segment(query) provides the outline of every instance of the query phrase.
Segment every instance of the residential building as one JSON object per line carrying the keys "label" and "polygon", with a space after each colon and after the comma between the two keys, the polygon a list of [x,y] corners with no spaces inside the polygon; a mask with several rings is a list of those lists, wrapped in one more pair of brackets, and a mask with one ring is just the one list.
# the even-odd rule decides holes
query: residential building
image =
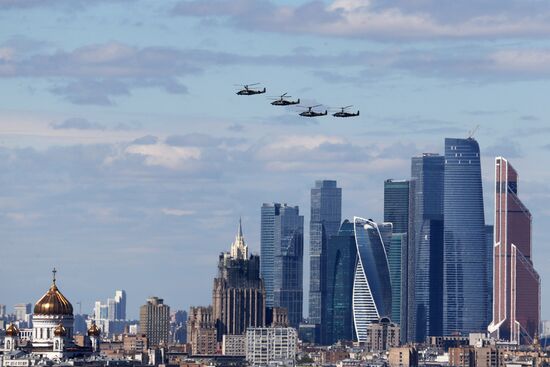
{"label": "residential building", "polygon": [[444,200],[444,243],[443,262],[444,266],[443,281],[444,286],[443,309],[443,335],[450,335],[457,332],[464,334],[486,330],[488,324],[487,315],[487,283],[486,278],[488,261],[486,248],[484,210],[479,145],[475,139],[445,138]]}
{"label": "residential building", "polygon": [[320,180],[315,182],[315,187],[311,189],[310,243],[310,278],[309,301],[309,323],[322,324],[322,294],[326,279],[324,261],[327,242],[331,237],[337,234],[341,223],[342,189],[337,187],[337,182],[332,180]]}
{"label": "residential building", "polygon": [[261,273],[265,283],[266,293],[266,307],[285,307],[288,311],[289,324],[297,328],[302,318],[303,288],[303,232],[304,218],[299,213],[299,207],[275,203],[273,204],[263,204],[262,209],[261,240]]}
{"label": "residential building", "polygon": [[148,338],[149,345],[154,346],[158,346],[162,343],[168,343],[170,340],[169,336],[170,324],[170,307],[164,304],[163,299],[156,297],[150,297],[145,305],[140,306],[140,331]]}
{"label": "residential building", "polygon": [[367,351],[372,352],[380,352],[389,350],[391,348],[400,346],[400,330],[399,325],[391,322],[389,318],[384,317],[378,321],[370,323],[367,327]]}
{"label": "residential building", "polygon": [[257,366],[262,366],[267,365],[273,362],[295,361],[296,357],[298,339],[296,329],[291,327],[285,328],[274,327],[276,328],[265,327],[263,328],[248,328],[246,335],[246,360],[252,365]]}
{"label": "residential building", "polygon": [[418,352],[416,348],[412,346],[408,346],[404,347],[391,348],[389,352],[388,359],[388,363],[389,367],[418,367]]}
{"label": "residential building", "polygon": [[408,259],[408,263],[402,266],[407,269],[407,287],[403,287],[402,302],[403,308],[401,313],[403,340],[407,341],[424,342],[429,335],[435,336],[442,335],[443,285],[442,281],[443,275],[443,233],[444,157],[437,154],[425,153],[420,156],[412,157],[411,162],[410,201],[408,241],[408,248],[401,258]]}
{"label": "residential building", "polygon": [[354,331],[353,316],[353,284],[357,259],[357,249],[355,241],[355,235],[354,224],[346,219],[342,224],[337,234],[329,239],[326,251],[326,285],[323,294],[323,311],[321,329],[321,343],[327,345],[331,345],[341,340],[348,341],[353,340]]}
{"label": "residential building", "polygon": [[256,255],[249,255],[247,246],[244,240],[240,221],[235,241],[232,245],[230,252],[220,253],[218,267],[218,274],[214,281],[212,300],[214,316],[216,323],[218,341],[222,341],[223,335],[243,335],[248,327],[265,327],[265,290],[263,282],[260,276],[260,258]]}
{"label": "residential building", "polygon": [[505,158],[497,157],[495,163],[495,208],[494,247],[493,320],[488,328],[489,332],[497,338],[514,343],[531,344],[538,335],[540,320],[540,278],[533,266],[532,251],[532,217],[530,212],[518,196],[518,185],[519,177],[516,170]]}
{"label": "residential building", "polygon": [[369,324],[378,320],[383,317],[390,317],[391,313],[392,295],[391,282],[385,241],[389,242],[391,238],[391,223],[378,224],[369,219],[354,217],[354,232],[357,251],[357,262],[354,276],[352,304],[356,337],[360,343],[367,343],[367,328]]}
{"label": "residential building", "polygon": [[222,355],[233,356],[246,356],[246,342],[247,338],[246,334],[238,335],[231,335],[225,334],[227,335],[223,335],[222,342]]}
{"label": "residential building", "polygon": [[187,324],[187,342],[191,344],[191,351],[193,355],[212,355],[217,353],[217,337],[215,321],[213,314],[213,310],[212,306],[204,307],[203,305],[198,307],[191,307],[189,313]]}

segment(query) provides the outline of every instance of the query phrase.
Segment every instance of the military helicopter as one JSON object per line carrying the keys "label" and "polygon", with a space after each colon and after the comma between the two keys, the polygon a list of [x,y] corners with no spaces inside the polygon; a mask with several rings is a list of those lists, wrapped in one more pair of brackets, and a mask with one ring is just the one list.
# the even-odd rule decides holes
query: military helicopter
{"label": "military helicopter", "polygon": [[328,112],[326,109],[324,113],[322,112],[318,112],[312,111],[312,108],[318,107],[322,105],[316,105],[314,106],[303,107],[303,108],[307,108],[307,111],[302,112],[298,115],[305,117],[313,117],[324,116],[328,114]]}
{"label": "military helicopter", "polygon": [[284,95],[279,96],[279,98],[272,98],[273,100],[273,102],[271,102],[271,105],[278,106],[284,106],[291,105],[295,105],[300,103],[300,99],[299,98],[295,101],[289,100],[284,97],[289,98],[292,96],[288,96],[287,93],[282,94]]}
{"label": "military helicopter", "polygon": [[263,90],[259,89],[253,89],[249,88],[249,87],[261,84],[259,83],[252,83],[254,84],[240,85],[235,85],[237,86],[241,86],[244,88],[235,93],[238,95],[252,95],[266,93],[266,88],[263,88]]}
{"label": "military helicopter", "polygon": [[352,107],[352,105],[348,105],[350,106],[340,107],[341,111],[339,111],[333,114],[334,117],[352,117],[359,116],[360,113],[359,110],[355,113],[345,112],[345,110],[351,107]]}

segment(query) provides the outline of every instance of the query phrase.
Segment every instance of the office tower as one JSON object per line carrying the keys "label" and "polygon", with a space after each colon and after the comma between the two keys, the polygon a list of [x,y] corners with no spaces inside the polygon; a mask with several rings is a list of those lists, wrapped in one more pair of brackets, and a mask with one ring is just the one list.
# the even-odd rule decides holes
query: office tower
{"label": "office tower", "polygon": [[272,328],[265,327],[263,328],[249,328],[246,333],[246,359],[251,366],[266,366],[278,361],[281,362],[295,361],[296,358],[298,338],[296,329],[290,327],[286,328],[276,327]]}
{"label": "office tower", "polygon": [[[409,221],[409,196],[410,186],[408,180],[397,180],[389,179],[384,182],[384,222],[393,223],[393,231],[388,254],[392,287],[392,311],[391,320],[397,324],[401,324],[401,319],[403,314],[403,320],[407,319],[408,295],[408,249],[407,236]],[[404,298],[405,302],[400,301]]]}
{"label": "office tower", "polygon": [[187,343],[187,312],[182,310],[177,310],[171,314],[170,327],[171,341],[178,344],[183,344]]}
{"label": "office tower", "polygon": [[402,339],[409,341],[424,342],[427,336],[435,336],[442,335],[443,311],[443,222],[444,170],[444,157],[437,154],[426,153],[411,159],[410,204],[408,242],[407,256],[402,258],[408,258],[407,269],[407,275],[408,289],[402,303],[406,309],[402,312],[404,324],[401,332],[406,332]]}
{"label": "office tower", "polygon": [[310,230],[310,279],[309,302],[309,322],[315,324],[322,324],[322,294],[325,281],[324,264],[324,253],[326,249],[328,239],[332,236],[337,234],[341,223],[341,209],[342,189],[337,187],[337,182],[330,180],[320,180],[315,182],[315,187],[311,189],[311,207]]}
{"label": "office tower", "polygon": [[148,298],[146,304],[140,307],[140,332],[146,335],[150,345],[157,346],[163,343],[169,343],[170,311],[170,307],[164,304],[162,299],[155,297]]}
{"label": "office tower", "polygon": [[30,315],[32,306],[30,303],[22,303],[14,305],[14,309],[15,319],[18,321],[25,321],[28,319],[27,315]]}
{"label": "office tower", "polygon": [[3,319],[6,315],[6,305],[2,304],[0,304],[0,319]]}
{"label": "office tower", "polygon": [[403,292],[407,293],[407,266],[406,268],[407,260],[406,252],[408,246],[406,233],[393,233],[388,254],[388,259],[390,272],[390,276],[392,288],[392,306],[391,321],[392,321],[399,325],[401,324],[402,307],[402,303],[401,301]]}
{"label": "office tower", "polygon": [[485,238],[486,242],[485,247],[487,254],[487,269],[486,273],[487,293],[487,305],[488,303],[486,320],[492,321],[493,309],[493,252],[494,237],[493,235],[494,229],[494,225],[485,225]]}
{"label": "office tower", "polygon": [[116,304],[115,299],[111,298],[108,298],[107,301],[107,320],[114,321],[116,318]]}
{"label": "office tower", "polygon": [[457,332],[464,334],[486,330],[488,322],[487,317],[487,285],[486,280],[487,260],[483,198],[479,147],[477,141],[472,138],[463,139],[445,138],[444,206],[444,277],[443,328],[444,335],[450,335]]}
{"label": "office tower", "polygon": [[326,249],[326,260],[325,264],[326,270],[326,285],[324,289],[322,300],[324,306],[323,309],[321,329],[321,343],[327,345],[331,345],[340,340],[349,341],[353,341],[353,310],[352,306],[353,296],[353,283],[357,258],[357,250],[355,242],[355,233],[353,224],[346,219],[342,224],[337,234],[328,240],[328,245]]}
{"label": "office tower", "polygon": [[271,307],[285,307],[288,311],[290,325],[297,328],[302,318],[303,286],[302,274],[303,270],[303,230],[304,218],[299,213],[299,207],[275,203],[273,204],[263,204],[262,209],[261,240],[261,273],[265,283],[266,291],[266,306]]}
{"label": "office tower", "polygon": [[115,293],[115,299],[114,297],[116,307],[115,310],[115,319],[118,320],[126,320],[126,292],[123,290],[116,290]]}
{"label": "office tower", "polygon": [[389,179],[384,182],[384,222],[393,223],[393,233],[408,233],[409,211],[409,180],[397,180]]}
{"label": "office tower", "polygon": [[518,196],[518,174],[511,164],[504,158],[497,156],[495,164],[495,177],[496,181],[495,200],[494,248],[493,320],[488,328],[489,332],[499,339],[524,344],[531,344],[538,333],[540,318],[540,278],[533,266],[532,257],[531,228],[532,218],[530,213]]}
{"label": "office tower", "polygon": [[230,252],[220,253],[218,267],[218,274],[214,281],[212,301],[214,316],[216,323],[218,341],[222,341],[223,335],[242,335],[248,327],[265,327],[265,289],[260,274],[260,258],[256,255],[248,255],[248,249],[243,236],[241,223],[240,221],[235,241],[231,246]]}
{"label": "office tower", "polygon": [[191,344],[191,351],[193,355],[209,355],[216,354],[217,348],[217,342],[215,322],[213,315],[213,310],[212,306],[202,307],[190,307],[189,316],[187,322],[187,342]]}
{"label": "office tower", "polygon": [[[383,317],[390,317],[391,313],[392,295],[391,284],[388,260],[383,239],[391,236],[391,223],[378,224],[370,220],[354,217],[354,226],[357,255],[357,262],[354,276],[352,309],[353,308],[354,323],[357,340],[361,343],[367,343],[367,328],[369,324],[378,320]],[[390,236],[384,235],[389,232]]]}

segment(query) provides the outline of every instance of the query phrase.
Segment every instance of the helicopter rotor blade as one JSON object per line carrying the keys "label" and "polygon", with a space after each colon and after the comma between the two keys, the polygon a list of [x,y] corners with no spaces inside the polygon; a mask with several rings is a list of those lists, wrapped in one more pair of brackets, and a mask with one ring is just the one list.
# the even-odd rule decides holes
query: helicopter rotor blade
{"label": "helicopter rotor blade", "polygon": [[349,105],[341,108],[345,109],[349,108],[354,106],[353,105]]}

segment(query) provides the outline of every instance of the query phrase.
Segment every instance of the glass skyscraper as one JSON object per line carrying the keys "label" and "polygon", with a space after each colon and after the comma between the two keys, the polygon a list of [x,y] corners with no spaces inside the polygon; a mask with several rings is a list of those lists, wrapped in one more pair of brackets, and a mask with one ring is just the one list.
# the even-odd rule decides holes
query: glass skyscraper
{"label": "glass skyscraper", "polygon": [[304,218],[299,213],[299,207],[285,204],[273,203],[275,204],[263,204],[262,208],[261,231],[261,273],[265,283],[266,293],[266,307],[283,307],[287,309],[290,326],[297,327],[302,319],[303,287],[303,234]]}
{"label": "glass skyscraper", "polygon": [[[388,179],[384,183],[384,222],[392,223],[393,227],[393,231],[388,254],[392,287],[392,309],[391,320],[397,324],[401,324],[402,313],[405,321],[407,316],[408,282],[408,251],[407,236],[409,221],[409,181]],[[403,328],[407,325],[402,325],[402,336],[407,335]],[[401,302],[403,298],[405,302]]]}
{"label": "glass skyscraper", "polygon": [[321,343],[327,345],[331,345],[340,340],[351,341],[354,337],[352,301],[353,293],[353,283],[357,258],[357,251],[355,242],[354,227],[353,223],[345,220],[342,224],[337,234],[328,240],[328,245],[326,249],[326,261],[325,265],[326,283],[322,298],[323,308],[321,330]]}
{"label": "glass skyscraper", "polygon": [[354,324],[357,340],[363,343],[367,343],[367,328],[369,324],[378,320],[382,317],[391,317],[392,292],[389,266],[384,239],[391,238],[391,223],[378,224],[371,220],[354,217],[355,240],[357,252],[357,262],[354,276],[352,306],[354,319]]}
{"label": "glass skyscraper", "polygon": [[540,278],[533,266],[532,257],[531,229],[532,219],[531,214],[518,197],[518,174],[505,158],[497,157],[495,164],[495,211],[493,267],[494,271],[493,296],[493,320],[488,328],[489,332],[497,338],[518,344],[531,344],[538,333],[540,318]]}
{"label": "glass skyscraper", "polygon": [[460,331],[464,336],[471,332],[479,332],[485,330],[488,323],[487,316],[487,283],[486,278],[488,261],[487,256],[483,199],[479,144],[472,138],[463,139],[453,138],[445,138],[444,209],[444,274],[443,331],[446,336]]}
{"label": "glass skyscraper", "polygon": [[341,211],[342,189],[337,187],[337,182],[332,180],[320,180],[315,182],[315,187],[311,189],[311,208],[310,231],[310,277],[309,300],[309,322],[313,324],[321,324],[322,314],[322,293],[326,278],[323,264],[325,260],[324,252],[326,251],[327,242],[330,237],[337,234],[341,223]]}
{"label": "glass skyscraper", "polygon": [[408,243],[408,264],[406,264],[408,271],[408,283],[407,302],[404,298],[402,303],[407,303],[405,312],[408,317],[402,319],[408,323],[403,326],[403,340],[420,342],[424,342],[427,336],[435,336],[442,335],[443,284],[443,225],[444,157],[437,154],[426,153],[420,156],[412,157],[411,164],[410,201]]}

